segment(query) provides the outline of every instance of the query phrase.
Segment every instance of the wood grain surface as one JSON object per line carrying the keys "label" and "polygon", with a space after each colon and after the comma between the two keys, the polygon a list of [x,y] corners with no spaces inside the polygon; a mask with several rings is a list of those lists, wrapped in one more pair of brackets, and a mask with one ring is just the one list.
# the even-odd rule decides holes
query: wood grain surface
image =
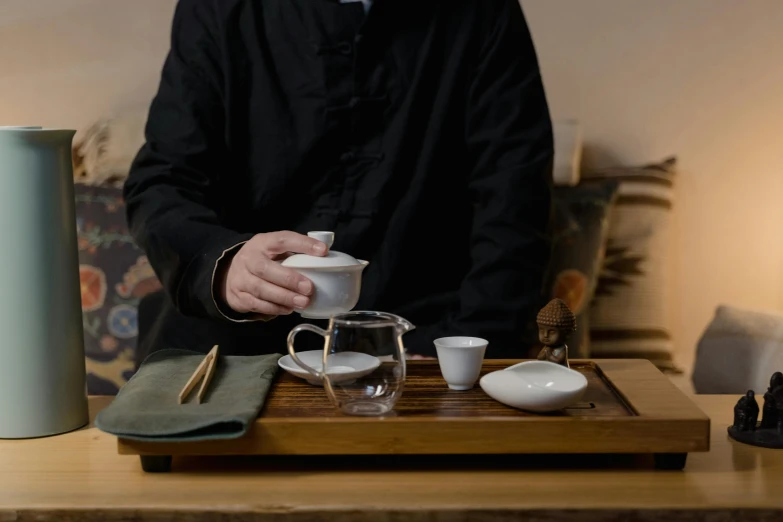
{"label": "wood grain surface", "polygon": [[[28,440],[0,440],[0,521],[114,522],[118,521],[325,522],[428,522],[521,521],[572,522],[623,521],[777,522],[783,518],[783,452],[738,444],[726,436],[738,396],[696,396],[691,400],[712,418],[712,444],[709,452],[692,454],[684,471],[655,471],[646,457],[593,457],[570,455],[452,457],[446,456],[384,457],[223,457],[175,458],[175,474],[146,474],[141,471],[138,457],[117,455],[115,438],[90,427],[56,437]],[[109,398],[90,398],[92,416],[109,403]]]}
{"label": "wood grain surface", "polygon": [[[409,366],[405,392],[392,414],[382,417],[359,417],[344,415],[331,406],[323,390],[286,374],[280,374],[257,421],[246,436],[239,439],[181,443],[118,440],[118,453],[134,455],[380,455],[585,453],[685,453],[709,450],[709,418],[653,365],[647,360],[602,360],[599,364],[575,361],[573,365],[588,376],[589,387],[583,403],[558,414],[531,414],[508,407],[491,399],[478,386],[467,392],[449,390],[442,378],[436,361],[415,361]],[[486,361],[484,372],[507,367],[519,361]]]}
{"label": "wood grain surface", "polygon": [[[478,385],[467,391],[453,391],[448,388],[441,374],[437,363],[430,361],[410,361],[404,392],[395,409],[395,416],[401,418],[508,417],[540,417],[544,415],[529,413],[505,406],[488,396]],[[346,416],[332,406],[322,388],[309,385],[300,379],[287,373],[281,373],[260,416],[268,420],[282,418],[337,418]],[[588,362],[572,364],[572,368],[585,375],[588,381],[588,388],[581,402],[561,412],[552,413],[545,416],[586,417],[614,417],[633,416],[632,412],[604,378],[602,373],[595,364]],[[509,362],[493,360],[485,362],[480,376],[509,367]]]}

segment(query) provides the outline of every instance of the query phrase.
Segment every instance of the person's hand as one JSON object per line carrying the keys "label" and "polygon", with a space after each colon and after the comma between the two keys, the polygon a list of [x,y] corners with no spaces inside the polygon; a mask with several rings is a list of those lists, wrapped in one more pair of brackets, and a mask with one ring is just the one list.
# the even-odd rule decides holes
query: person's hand
{"label": "person's hand", "polygon": [[241,314],[259,314],[263,316],[275,316],[291,314],[294,309],[303,309],[308,307],[313,290],[313,283],[296,271],[282,266],[279,262],[294,253],[322,256],[327,255],[328,249],[324,242],[290,231],[257,234],[241,247],[233,257],[227,269],[222,272],[219,288],[222,301],[233,310]]}

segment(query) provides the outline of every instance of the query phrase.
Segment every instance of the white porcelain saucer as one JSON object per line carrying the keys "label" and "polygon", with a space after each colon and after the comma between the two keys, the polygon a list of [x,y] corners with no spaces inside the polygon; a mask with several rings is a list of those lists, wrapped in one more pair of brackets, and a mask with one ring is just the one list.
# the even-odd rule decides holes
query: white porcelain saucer
{"label": "white porcelain saucer", "polygon": [[[329,375],[340,374],[340,381],[350,381],[370,374],[380,366],[381,362],[378,358],[367,354],[356,352],[343,352],[329,355],[328,370]],[[303,379],[312,385],[319,386],[323,385],[322,379],[313,375],[299,366],[288,354],[278,360],[278,365],[284,370],[293,375]],[[302,362],[318,372],[322,370],[323,351],[319,350],[299,352],[296,354]]]}
{"label": "white porcelain saucer", "polygon": [[586,377],[581,373],[557,364],[545,361],[526,361],[504,369],[490,373],[481,378],[479,383],[484,392],[497,401],[512,407],[533,412],[548,412],[560,410],[572,405],[581,399],[588,386]]}

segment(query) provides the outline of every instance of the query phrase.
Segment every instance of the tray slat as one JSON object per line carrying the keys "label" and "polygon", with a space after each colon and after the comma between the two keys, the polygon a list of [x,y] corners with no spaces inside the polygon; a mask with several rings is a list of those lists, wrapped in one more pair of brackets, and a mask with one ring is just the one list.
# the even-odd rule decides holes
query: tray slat
{"label": "tray slat", "polygon": [[[437,364],[427,363],[413,363],[406,381],[404,392],[394,410],[396,416],[409,418],[444,417],[537,417],[541,415],[521,411],[505,406],[485,394],[478,384],[473,389],[466,391],[454,391],[449,389],[443,379]],[[301,380],[287,373],[280,376],[261,414],[264,419],[295,418],[340,418],[346,416],[334,408],[321,388],[308,385]],[[547,416],[584,417],[623,417],[634,416],[633,412],[612,388],[596,365],[589,362],[571,364],[572,368],[584,374],[588,381],[588,388],[581,402],[561,412],[552,413]],[[501,361],[487,361],[482,370],[482,376],[509,366]]]}

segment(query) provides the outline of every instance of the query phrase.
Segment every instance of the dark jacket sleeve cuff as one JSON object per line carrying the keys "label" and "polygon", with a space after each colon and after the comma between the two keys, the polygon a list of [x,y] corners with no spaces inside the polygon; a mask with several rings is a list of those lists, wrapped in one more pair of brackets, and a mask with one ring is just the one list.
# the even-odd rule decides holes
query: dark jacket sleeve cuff
{"label": "dark jacket sleeve cuff", "polygon": [[190,263],[187,268],[176,292],[177,307],[183,314],[191,316],[210,318],[221,321],[244,322],[256,321],[260,318],[235,313],[222,304],[218,296],[217,275],[221,269],[225,269],[233,256],[254,235],[228,232],[216,238],[197,255]]}

